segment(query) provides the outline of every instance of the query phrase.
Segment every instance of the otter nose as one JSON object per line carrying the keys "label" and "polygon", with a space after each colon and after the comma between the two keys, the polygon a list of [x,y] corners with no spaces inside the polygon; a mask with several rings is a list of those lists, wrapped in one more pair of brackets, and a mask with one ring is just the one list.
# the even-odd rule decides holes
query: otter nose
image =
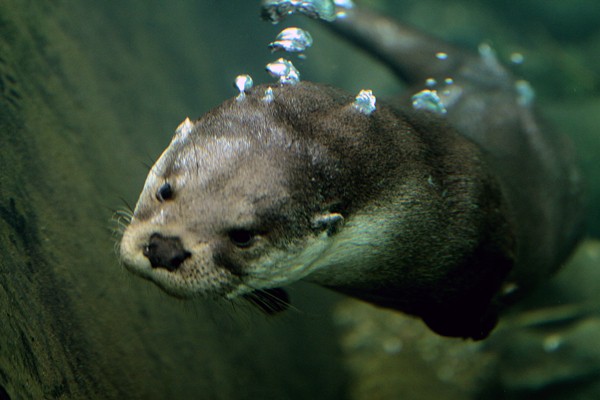
{"label": "otter nose", "polygon": [[144,256],[148,258],[153,268],[164,268],[170,271],[174,271],[180,266],[183,261],[191,256],[191,253],[185,250],[179,238],[177,237],[166,237],[154,232],[150,237],[148,244],[144,247],[143,252]]}

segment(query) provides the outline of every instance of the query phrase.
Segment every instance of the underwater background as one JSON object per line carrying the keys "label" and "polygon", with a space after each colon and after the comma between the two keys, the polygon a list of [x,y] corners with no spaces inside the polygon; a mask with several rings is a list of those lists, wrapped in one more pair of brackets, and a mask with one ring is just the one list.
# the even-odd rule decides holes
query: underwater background
{"label": "underwater background", "polygon": [[414,319],[368,305],[304,283],[291,288],[294,309],[271,319],[250,310],[199,300],[184,302],[168,297],[151,284],[129,274],[117,263],[113,212],[135,202],[150,165],[168,143],[176,126],[187,116],[195,119],[236,92],[231,83],[237,74],[249,73],[256,83],[271,81],[263,66],[278,57],[265,47],[284,26],[298,25],[310,31],[315,42],[306,59],[294,62],[305,80],[330,83],[354,93],[367,87],[382,97],[397,95],[403,88],[386,69],[314,22],[295,16],[276,27],[259,19],[259,1],[166,0],[1,0],[0,11],[0,400],[35,399],[600,399],[600,168],[600,3],[596,0],[521,0],[456,0],[356,1],[473,50],[482,42],[490,43],[507,65],[515,52],[524,55],[524,63],[512,66],[515,72],[532,83],[542,116],[574,140],[589,187],[589,234],[566,268],[503,319],[487,341],[474,342],[438,337]]}

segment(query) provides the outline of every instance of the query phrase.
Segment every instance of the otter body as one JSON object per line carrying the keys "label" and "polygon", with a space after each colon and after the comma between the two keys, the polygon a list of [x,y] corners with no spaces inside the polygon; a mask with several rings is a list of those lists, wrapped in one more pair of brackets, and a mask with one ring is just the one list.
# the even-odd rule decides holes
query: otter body
{"label": "otter body", "polygon": [[[445,92],[447,115],[440,117],[428,111],[413,111],[411,107],[379,105],[369,114],[354,106],[354,97],[332,87],[305,82],[289,85],[255,87],[244,96],[229,100],[194,122],[186,119],[150,172],[120,246],[121,259],[129,270],[155,282],[171,295],[182,297],[246,298],[267,311],[278,312],[287,299],[280,287],[304,279],[367,301],[421,317],[436,333],[479,339],[486,337],[496,323],[497,313],[512,297],[530,288],[561,265],[578,239],[580,222],[579,184],[571,156],[561,137],[548,135],[539,129],[530,106],[523,104],[513,78],[492,58],[467,54],[368,12],[355,8],[346,19],[333,24],[333,28],[369,49],[411,83],[452,76],[455,83]],[[397,29],[397,46],[382,47],[377,24]],[[446,51],[448,59],[435,61],[435,52]],[[411,65],[400,64],[412,53]],[[435,51],[427,63],[425,53]]]}

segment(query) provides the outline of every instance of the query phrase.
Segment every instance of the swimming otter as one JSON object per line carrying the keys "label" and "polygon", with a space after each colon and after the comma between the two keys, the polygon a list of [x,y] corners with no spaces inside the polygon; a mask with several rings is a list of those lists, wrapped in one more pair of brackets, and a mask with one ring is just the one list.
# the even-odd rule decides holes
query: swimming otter
{"label": "swimming otter", "polygon": [[186,119],[178,128],[172,141],[151,170],[119,247],[124,266],[178,297],[209,296],[223,298],[244,297],[269,312],[284,310],[287,298],[281,286],[304,279],[375,304],[421,317],[430,328],[442,335],[484,339],[496,324],[498,310],[512,297],[526,291],[561,265],[579,238],[581,221],[579,179],[566,140],[541,129],[530,105],[515,86],[515,79],[487,52],[482,56],[465,52],[356,7],[330,26],[385,61],[402,78],[414,85],[423,85],[427,78],[454,80],[442,93],[446,116],[406,106],[378,104],[374,111],[358,108],[353,97],[335,88],[307,82],[269,87],[259,86],[229,100],[194,122]]}

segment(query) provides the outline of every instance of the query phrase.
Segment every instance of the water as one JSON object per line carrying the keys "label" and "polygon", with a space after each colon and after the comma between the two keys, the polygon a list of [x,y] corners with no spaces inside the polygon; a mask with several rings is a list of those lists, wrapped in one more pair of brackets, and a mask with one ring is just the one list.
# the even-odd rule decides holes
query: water
{"label": "water", "polygon": [[[126,275],[116,261],[109,224],[114,209],[135,201],[148,170],[142,165],[152,163],[169,141],[178,123],[188,114],[192,121],[225,99],[246,92],[248,79],[232,95],[231,78],[247,72],[259,83],[272,81],[263,69],[273,59],[266,45],[282,29],[257,20],[258,2],[141,2],[48,3],[10,0],[0,3],[0,183],[0,311],[0,398],[64,398],[225,399],[288,398],[296,399],[385,398],[503,399],[516,398],[574,399],[599,398],[598,282],[600,218],[597,156],[599,149],[600,66],[596,57],[600,48],[599,5],[597,1],[547,2],[528,0],[512,4],[510,10],[500,1],[462,1],[376,2],[381,11],[474,49],[483,39],[490,40],[500,62],[509,62],[516,51],[526,60],[513,67],[536,90],[536,104],[554,126],[571,134],[590,182],[590,238],[567,267],[504,322],[485,344],[451,340],[432,335],[419,321],[338,296],[322,289],[301,285],[292,289],[292,303],[299,309],[274,320],[241,309],[200,300],[185,303],[167,297],[143,281]],[[314,40],[309,59],[296,64],[304,79],[330,83],[355,93],[366,86],[378,94],[378,105],[399,92],[386,70],[316,26],[294,19],[293,24],[309,31]],[[522,93],[526,105],[530,96],[526,84]],[[272,92],[266,92],[263,101],[273,101]],[[443,90],[441,81],[428,89]],[[190,130],[185,121],[179,131]]]}

